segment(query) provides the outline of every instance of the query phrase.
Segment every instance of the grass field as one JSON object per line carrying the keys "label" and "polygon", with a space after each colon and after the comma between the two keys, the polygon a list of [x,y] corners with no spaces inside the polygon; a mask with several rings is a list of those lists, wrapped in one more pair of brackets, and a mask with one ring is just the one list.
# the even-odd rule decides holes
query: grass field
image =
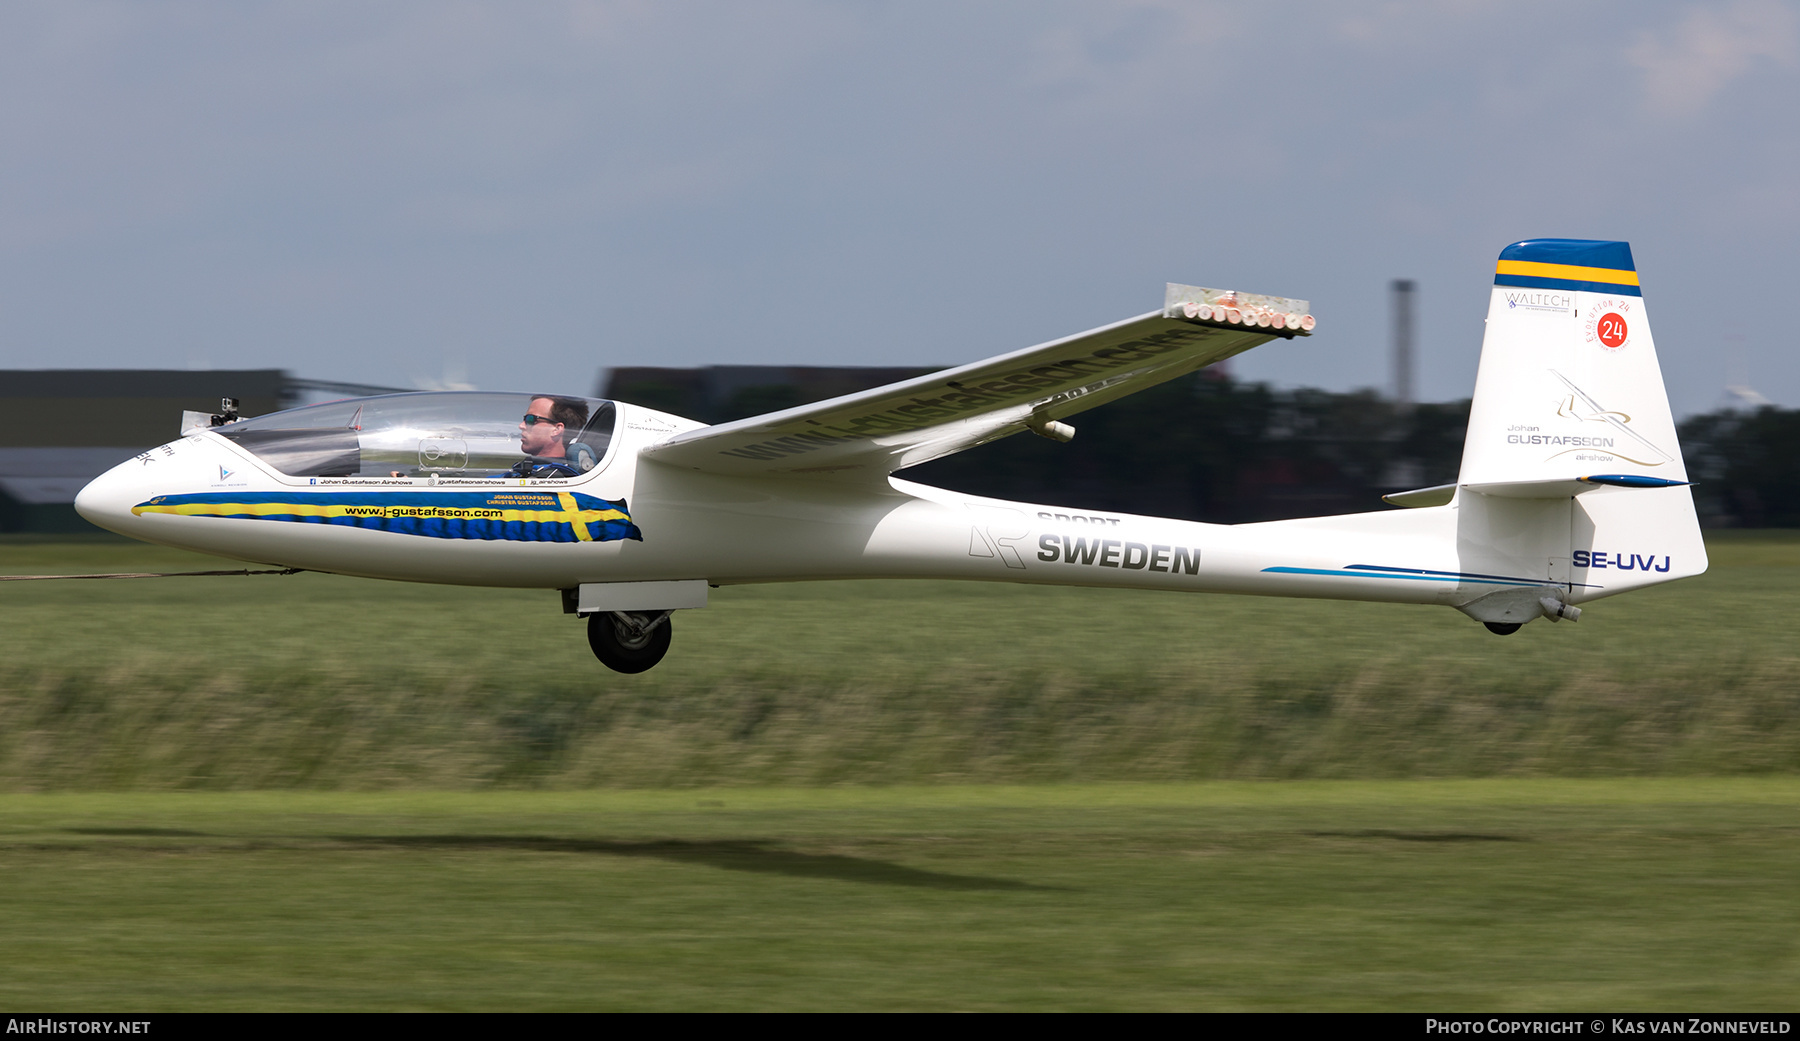
{"label": "grass field", "polygon": [[[1800,989],[1800,540],[1788,534],[1714,540],[1714,569],[1698,580],[1591,606],[1578,625],[1536,625],[1500,640],[1452,612],[1370,605],[944,584],[840,584],[717,590],[710,609],[682,614],[670,660],[640,678],[605,673],[550,594],[384,584],[324,576],[0,585],[0,886],[0,1000],[17,1009],[1718,1009],[1792,1009]],[[0,572],[137,571],[215,566],[211,560],[105,540],[0,540]]]}
{"label": "grass field", "polygon": [[[710,608],[679,614],[670,658],[642,677],[612,675],[590,657],[579,622],[561,614],[554,593],[408,585],[323,576],[0,584],[0,791],[469,788],[1125,781],[1278,778],[1796,774],[1800,764],[1800,532],[1715,538],[1707,576],[1591,605],[1578,624],[1537,623],[1499,639],[1450,609],[1236,597],[926,582],[832,583],[717,589]],[[121,541],[49,542],[0,540],[0,572],[181,570],[220,562]]]}
{"label": "grass field", "polygon": [[1616,780],[1332,782],[627,792],[90,794],[0,797],[0,1004],[29,1009],[1091,1009],[1792,1010],[1800,978],[1800,780]]}
{"label": "grass field", "polygon": [[[0,972],[0,1003],[27,1009],[1112,1009],[1791,1010],[1800,976],[1800,537],[1764,534],[1715,540],[1706,577],[1592,606],[1577,626],[1538,624],[1501,640],[1452,612],[1370,605],[931,583],[859,583],[719,590],[708,610],[681,614],[671,658],[648,675],[620,678],[599,667],[551,594],[411,586],[322,577],[0,584]],[[215,562],[120,541],[0,539],[0,572],[174,570]]]}

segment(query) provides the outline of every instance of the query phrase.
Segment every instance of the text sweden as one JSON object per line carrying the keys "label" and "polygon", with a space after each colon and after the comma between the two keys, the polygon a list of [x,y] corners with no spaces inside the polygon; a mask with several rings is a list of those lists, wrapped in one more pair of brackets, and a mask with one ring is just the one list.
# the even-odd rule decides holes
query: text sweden
{"label": "text sweden", "polygon": [[1200,558],[1200,548],[1143,543],[1113,539],[1090,538],[1046,533],[1039,537],[1037,558],[1041,561],[1193,575],[1197,575]]}

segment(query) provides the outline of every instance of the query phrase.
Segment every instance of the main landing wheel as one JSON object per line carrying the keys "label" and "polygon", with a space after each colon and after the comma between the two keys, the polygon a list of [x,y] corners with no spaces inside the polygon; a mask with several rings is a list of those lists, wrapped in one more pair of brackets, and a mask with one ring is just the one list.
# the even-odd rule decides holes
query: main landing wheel
{"label": "main landing wheel", "polygon": [[672,636],[669,612],[628,613],[622,612],[602,612],[589,615],[588,634],[591,649],[600,662],[614,671],[631,674],[644,672],[659,663],[668,651]]}
{"label": "main landing wheel", "polygon": [[1485,627],[1491,632],[1497,635],[1510,635],[1518,631],[1523,623],[1484,622]]}

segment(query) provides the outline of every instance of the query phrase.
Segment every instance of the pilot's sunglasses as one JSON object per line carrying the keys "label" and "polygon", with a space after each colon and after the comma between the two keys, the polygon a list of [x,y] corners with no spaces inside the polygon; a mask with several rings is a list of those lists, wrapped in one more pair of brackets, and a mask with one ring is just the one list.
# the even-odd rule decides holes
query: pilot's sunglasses
{"label": "pilot's sunglasses", "polygon": [[551,423],[555,421],[549,418],[528,413],[524,415],[522,422],[527,426],[534,426],[539,423]]}

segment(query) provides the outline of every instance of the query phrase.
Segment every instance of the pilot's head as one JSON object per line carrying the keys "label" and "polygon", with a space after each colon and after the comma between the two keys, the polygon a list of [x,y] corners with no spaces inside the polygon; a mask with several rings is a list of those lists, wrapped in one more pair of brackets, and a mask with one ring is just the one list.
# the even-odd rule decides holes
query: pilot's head
{"label": "pilot's head", "polygon": [[579,432],[586,420],[588,411],[586,403],[578,400],[549,396],[537,396],[532,399],[520,426],[522,448],[526,455],[550,458],[561,458],[566,455],[565,438]]}

